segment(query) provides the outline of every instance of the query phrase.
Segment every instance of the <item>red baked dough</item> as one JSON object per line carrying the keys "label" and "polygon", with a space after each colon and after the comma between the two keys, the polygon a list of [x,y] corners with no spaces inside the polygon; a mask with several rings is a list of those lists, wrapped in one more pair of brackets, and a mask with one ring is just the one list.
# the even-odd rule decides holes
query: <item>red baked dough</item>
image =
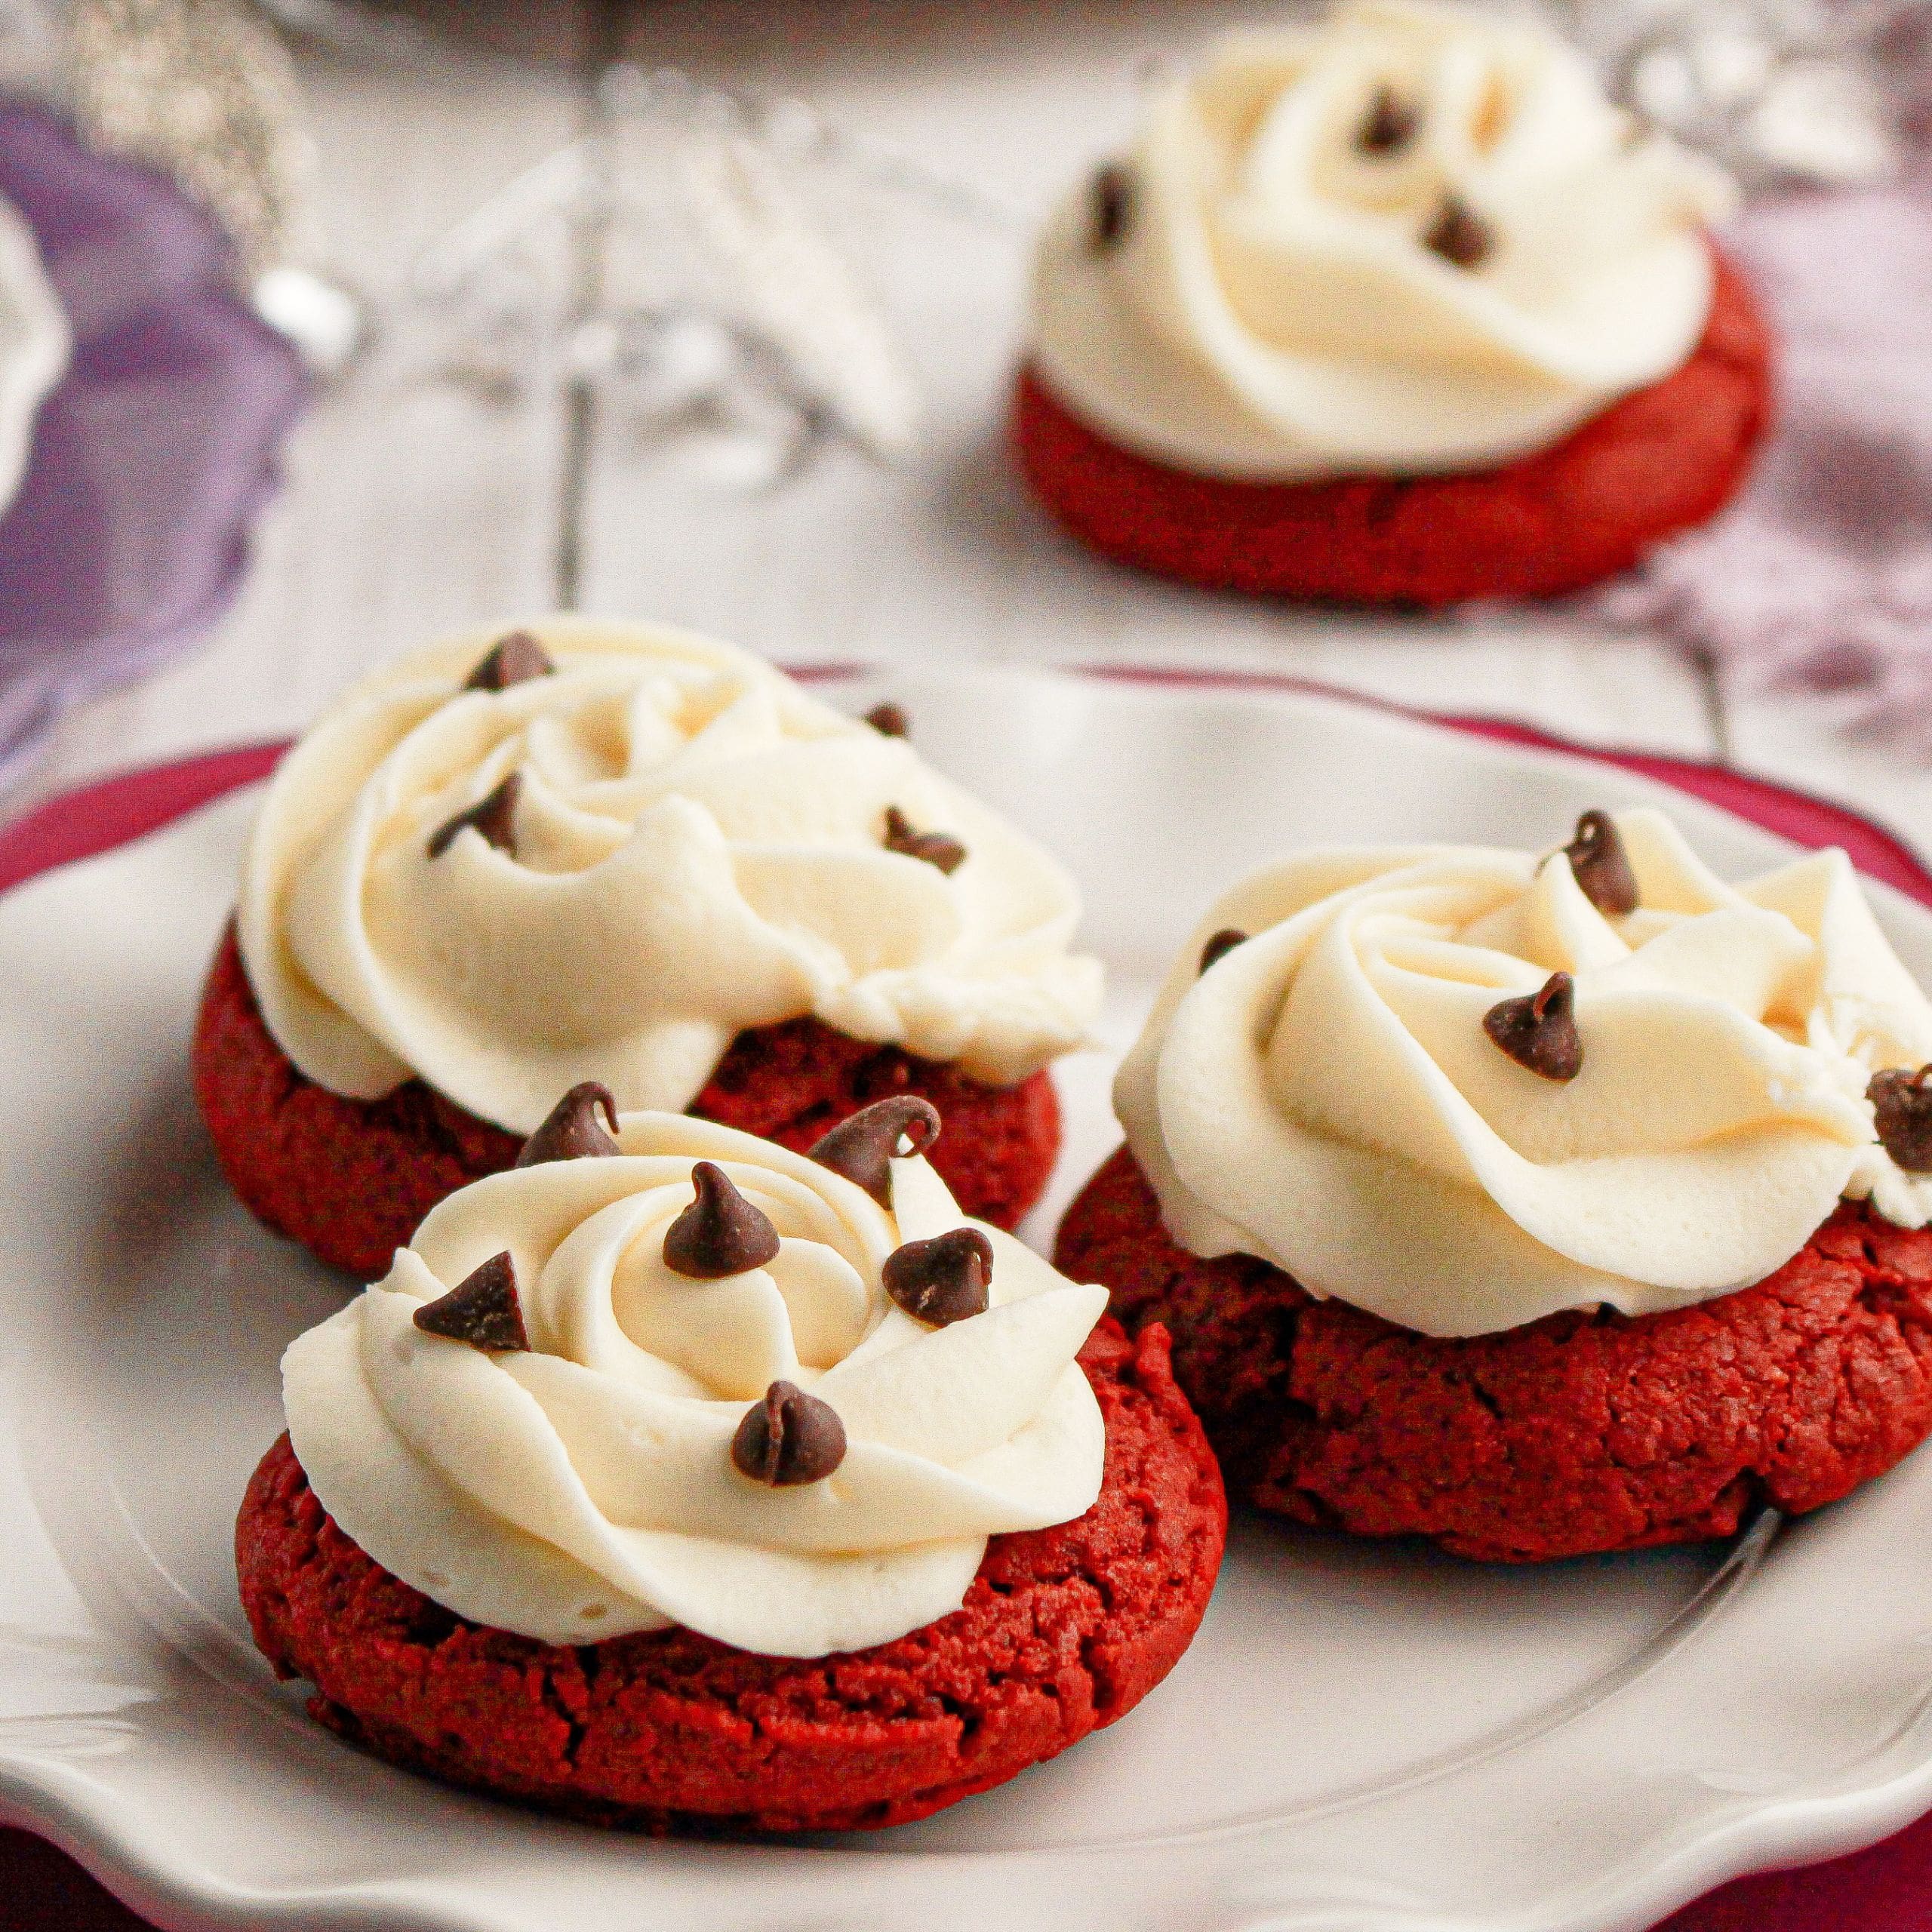
{"label": "red baked dough", "polygon": [[1072,1524],[993,1538],[961,1610],[894,1641],[860,1652],[803,1660],[752,1654],[680,1628],[563,1649],[466,1622],[377,1566],[324,1512],[285,1435],[257,1468],[241,1511],[235,1537],[242,1595],[258,1645],[281,1674],[312,1681],[313,1715],[381,1756],[418,1771],[599,1822],[660,1831],[728,1828],[774,1832],[876,1827],[916,1819],[1001,1782],[1124,1715],[1168,1672],[1195,1635],[1221,1560],[1227,1512],[1220,1476],[1198,1422],[1172,1380],[1165,1336],[1152,1327],[1131,1343],[1110,1321],[1097,1329],[1081,1356],[1107,1425],[1104,1485],[1095,1506]]}
{"label": "red baked dough", "polygon": [[[266,1224],[365,1281],[381,1276],[431,1208],[465,1184],[513,1164],[523,1139],[475,1117],[417,1078],[377,1101],[347,1099],[306,1078],[281,1050],[261,1017],[231,929],[220,946],[205,992],[192,1049],[195,1093],[227,1179],[245,1205]],[[1044,1070],[1011,1089],[986,1087],[946,1065],[846,1037],[808,1017],[741,1033],[688,1111],[801,1150],[848,1115],[885,1095],[906,1092],[931,1100],[945,1124],[931,1160],[968,1214],[1009,1228],[1024,1216],[1043,1190],[1059,1150],[1060,1116],[1051,1078]]]}
{"label": "red baked dough", "polygon": [[1735,494],[1770,420],[1771,340],[1750,292],[1739,272],[1718,254],[1713,304],[1703,338],[1686,363],[1670,376],[1617,402],[1551,448],[1491,470],[1419,478],[1363,476],[1311,482],[1254,483],[1174,469],[1113,444],[1059,401],[1030,368],[1019,377],[1013,431],[1021,469],[1046,509],[1076,538],[1115,559],[1205,587],[1352,603],[1441,606],[1477,598],[1535,597],[1577,589],[1626,569],[1663,537],[1707,521]]}
{"label": "red baked dough", "polygon": [[1195,1257],[1168,1237],[1154,1193],[1127,1149],[1104,1164],[1067,1213],[1055,1257],[1063,1272],[1109,1287],[1114,1312],[1131,1327],[1153,1321],[1172,1332],[1176,1376],[1197,1405],[1234,1494],[1300,1521],[1374,1536],[1422,1535],[1465,1557],[1522,1562],[1729,1535],[1758,1503],[1798,1513],[1832,1501],[1893,1466],[1932,1432],[1932,1231],[1904,1231],[1861,1206],[1842,1207],[1790,1262],[1761,1284],[1676,1311],[1644,1316],[1565,1312],[1497,1334],[1457,1340],[1429,1337],[1335,1301],[1314,1301],[1287,1275],[1252,1257]]}

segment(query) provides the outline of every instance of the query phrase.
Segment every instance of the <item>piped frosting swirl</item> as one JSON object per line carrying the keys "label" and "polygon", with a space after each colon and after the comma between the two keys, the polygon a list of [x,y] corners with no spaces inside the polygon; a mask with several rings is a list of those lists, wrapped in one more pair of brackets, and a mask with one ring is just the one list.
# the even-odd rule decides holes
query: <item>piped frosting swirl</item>
{"label": "piped frosting swirl", "polygon": [[[1199,1255],[1247,1253],[1275,1263],[1305,1286],[1432,1335],[1468,1335],[1509,1329],[1558,1309],[1606,1304],[1634,1315],[1706,1300],[1767,1277],[1799,1249],[1843,1198],[1869,1198],[1887,1219],[1915,1228],[1932,1217],[1932,1177],[1901,1167],[1879,1140],[1869,1090],[1877,1072],[1932,1062],[1932,1008],[1883,937],[1844,853],[1824,851],[1734,887],[1710,872],[1662,813],[1625,811],[1552,854],[1440,845],[1315,851],[1260,874],[1228,893],[1201,921],[1116,1081],[1115,1106],[1174,1238]],[[1226,931],[1241,937],[1201,962],[1204,940]]]}
{"label": "piped frosting swirl", "polygon": [[809,1014],[853,1038],[896,1044],[995,1084],[1018,1081],[1084,1039],[1101,997],[1098,963],[1069,949],[1080,909],[1071,878],[1035,843],[924,763],[908,741],[838,713],[749,653],[675,630],[552,618],[514,649],[485,632],[422,651],[352,688],[283,761],[263,804],[245,862],[238,934],[249,980],[275,1039],[303,1074],[339,1094],[378,1098],[414,1075],[482,1118],[528,1134],[566,1086],[599,1081],[626,1109],[688,1106],[740,1030]]}
{"label": "piped frosting swirl", "polygon": [[1061,401],[1112,440],[1155,460],[1201,473],[1257,481],[1481,469],[1552,444],[1614,400],[1667,376],[1691,354],[1709,315],[1715,277],[1703,230],[1733,205],[1727,178],[1611,106],[1582,55],[1531,21],[1419,0],[1357,0],[1320,23],[1246,32],[1221,41],[1195,75],[1156,86],[1130,151],[1068,197],[1042,238],[1034,285],[1035,366]]}
{"label": "piped frosting swirl", "polygon": [[[437,1206],[383,1281],[289,1348],[283,1366],[290,1434],[316,1495],[348,1535],[391,1572],[462,1616],[552,1643],[580,1644],[676,1623],[752,1651],[804,1657],[886,1642],[958,1608],[992,1535],[1070,1521],[1094,1502],[1105,1458],[1102,1416],[1075,1355],[1106,1305],[1104,1290],[1069,1283],[1012,1237],[965,1218],[923,1158],[892,1160],[888,1208],[833,1168],[737,1131],[681,1115],[637,1112],[620,1118],[617,1155],[553,1160],[485,1178]],[[694,1171],[706,1164],[776,1240],[739,1272],[697,1279],[666,1259],[666,1240],[699,1195]],[[887,1291],[883,1277],[894,1254],[961,1232],[987,1256],[983,1309],[954,1320],[919,1319]]]}

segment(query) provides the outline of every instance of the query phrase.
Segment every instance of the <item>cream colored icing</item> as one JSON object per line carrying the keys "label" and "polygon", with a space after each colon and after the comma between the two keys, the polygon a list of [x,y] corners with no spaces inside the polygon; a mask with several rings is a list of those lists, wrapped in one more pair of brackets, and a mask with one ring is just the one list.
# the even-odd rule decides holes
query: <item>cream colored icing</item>
{"label": "cream colored icing", "polygon": [[[438,1205],[385,1279],[288,1349],[283,1368],[292,1443],[318,1497],[346,1533],[384,1567],[462,1616],[548,1642],[576,1644],[675,1623],[755,1652],[805,1657],[885,1642],[958,1608],[992,1534],[1046,1527],[1081,1515],[1098,1496],[1105,1451],[1103,1417],[1075,1355],[1106,1306],[1104,1290],[1070,1284],[1011,1236],[966,1219],[923,1158],[894,1161],[890,1211],[844,1177],[770,1143],[683,1115],[639,1112],[621,1119],[619,1156],[558,1161],[490,1176]],[[729,1448],[740,1419],[774,1380],[788,1380],[833,1406],[848,1438],[844,1459],[826,1480],[774,1489],[739,1473]],[[694,1199],[693,1164],[714,1161],[783,1238],[769,1265],[717,1281],[693,1281],[664,1265],[665,1231]],[[987,1310],[942,1328],[924,1326],[886,1297],[881,1267],[901,1242],[976,1226],[994,1251]],[[512,1256],[531,1349],[494,1355],[417,1328],[414,1314],[505,1250]]]}
{"label": "cream colored icing", "polygon": [[[566,1087],[591,1078],[608,1085],[622,1108],[682,1109],[699,1092],[738,1031],[810,1014],[851,1037],[898,1044],[994,1084],[1015,1083],[1084,1040],[1101,998],[1098,962],[1069,951],[1080,906],[1072,881],[1038,845],[928,765],[909,745],[833,710],[750,653],[673,629],[554,617],[533,626],[558,669],[493,694],[462,687],[499,632],[478,632],[417,653],[353,688],[288,754],[271,785],[245,859],[238,926],[248,974],[272,1035],[304,1075],[340,1094],[377,1098],[415,1074],[481,1118],[528,1134]],[[512,853],[467,830],[432,858],[431,835],[514,772],[521,777]],[[920,830],[951,833],[968,852],[953,872],[884,848],[881,826],[894,804]]]}
{"label": "cream colored icing", "polygon": [[[1902,1172],[1878,1143],[1866,1089],[1874,1071],[1932,1062],[1932,1008],[1882,936],[1844,853],[1820,851],[1734,888],[1709,871],[1662,813],[1641,808],[1616,817],[1641,892],[1635,912],[1608,918],[1584,894],[1565,856],[1444,845],[1316,851],[1258,875],[1226,894],[1202,923],[1116,1080],[1115,1106],[1174,1238],[1201,1256],[1243,1252],[1273,1262],[1308,1288],[1436,1336],[1472,1335],[1511,1328],[1558,1309],[1604,1303],[1636,1314],[1692,1303],[1763,1279],[1797,1252],[1843,1197],[1868,1198],[1893,1222],[1917,1228],[1932,1214],[1932,1177]],[[1484,1014],[1503,997],[1534,992],[1557,971],[1573,974],[1583,1067],[1567,1083],[1540,1078],[1499,1050],[1484,1030]],[[1253,934],[1197,977],[1201,942],[1224,928]]]}
{"label": "cream colored icing", "polygon": [[[1709,318],[1714,272],[1703,230],[1734,205],[1728,178],[1611,105],[1582,55],[1531,20],[1416,0],[1356,0],[1319,23],[1249,31],[1222,40],[1195,75],[1156,87],[1125,161],[1132,205],[1117,245],[1096,246],[1089,186],[1071,194],[1045,232],[1035,271],[1032,347],[1035,367],[1060,400],[1110,438],[1158,460],[1205,473],[1256,480],[1452,472],[1484,468],[1549,445],[1615,399],[1661,379],[1687,359]],[[1481,218],[1495,245],[1475,266],[1459,266],[1426,245],[1449,194]],[[1405,146],[1373,152],[1359,138],[1382,88],[1419,117]]]}

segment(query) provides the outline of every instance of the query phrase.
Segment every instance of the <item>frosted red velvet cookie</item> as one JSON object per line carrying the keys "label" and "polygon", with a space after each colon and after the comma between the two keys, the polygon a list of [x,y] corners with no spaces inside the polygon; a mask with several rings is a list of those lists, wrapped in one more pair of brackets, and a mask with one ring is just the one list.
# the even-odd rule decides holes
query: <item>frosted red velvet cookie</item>
{"label": "frosted red velvet cookie", "polygon": [[1463,1555],[1521,1561],[1727,1534],[1759,1502],[1798,1512],[1829,1503],[1893,1466],[1932,1432],[1932,1011],[1881,935],[1843,853],[1820,853],[1735,887],[1708,872],[1660,813],[1589,815],[1571,845],[1552,854],[1438,846],[1315,851],[1248,881],[1220,901],[1174,971],[1115,1088],[1128,1141],[1069,1210],[1056,1257],[1063,1270],[1106,1284],[1124,1323],[1161,1322],[1235,1494],[1288,1516],[1373,1535],[1423,1534]]}
{"label": "frosted red velvet cookie", "polygon": [[1739,487],[1770,417],[1770,341],[1747,288],[1705,237],[1731,198],[1723,177],[1609,105],[1583,57],[1534,23],[1444,6],[1358,0],[1322,23],[1240,34],[1220,42],[1195,75],[1157,89],[1134,148],[1068,199],[1041,243],[1032,337],[1014,415],[1018,460],[1041,503],[1078,538],[1118,559],[1201,586],[1306,598],[1428,605],[1572,589],[1624,568],[1662,537],[1709,518]]}
{"label": "frosted red velvet cookie", "polygon": [[661,1829],[795,1829],[878,1826],[920,1817],[1010,1777],[1124,1714],[1161,1680],[1192,1639],[1219,1567],[1226,1515],[1217,1469],[1153,1328],[1131,1343],[1102,1314],[1104,1291],[1067,1282],[1014,1240],[962,1216],[924,1160],[891,1158],[906,1103],[884,1103],[818,1162],[715,1125],[662,1114],[625,1116],[611,1153],[581,1152],[483,1180],[435,1208],[384,1281],[289,1350],[284,1377],[290,1427],[251,1481],[236,1527],[241,1590],[259,1645],[281,1674],[309,1678],[318,1718],[408,1768],[598,1822]]}
{"label": "frosted red velvet cookie", "polygon": [[941,1164],[969,1210],[1011,1226],[1038,1196],[1058,1147],[1059,1121],[1048,1063],[1083,1039],[1100,996],[1098,964],[1069,950],[1079,904],[1070,878],[1044,852],[923,762],[891,715],[875,724],[844,717],[748,653],[673,630],[560,619],[501,638],[473,635],[417,654],[354,689],[292,750],[273,780],[246,857],[236,930],[214,962],[195,1033],[195,1090],[226,1174],[254,1212],[334,1264],[373,1275],[438,1198],[507,1164],[565,1087],[595,1081],[623,1108],[687,1109],[803,1148],[870,1100],[895,1093],[925,1097],[954,1121]]}

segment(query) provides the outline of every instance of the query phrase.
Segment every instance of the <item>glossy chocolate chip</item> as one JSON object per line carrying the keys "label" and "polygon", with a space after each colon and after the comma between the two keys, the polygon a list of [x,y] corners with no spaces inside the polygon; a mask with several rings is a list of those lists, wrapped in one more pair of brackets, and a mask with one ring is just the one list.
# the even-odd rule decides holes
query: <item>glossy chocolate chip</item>
{"label": "glossy chocolate chip", "polygon": [[899,1155],[902,1139],[914,1154],[928,1152],[941,1131],[941,1116],[929,1101],[906,1094],[881,1100],[856,1113],[823,1137],[808,1152],[808,1158],[858,1184],[882,1207],[891,1208],[891,1160]]}
{"label": "glossy chocolate chip", "polygon": [[1580,1072],[1583,1051],[1574,1016],[1574,983],[1569,974],[1554,973],[1537,993],[1503,1000],[1485,1014],[1483,1025],[1491,1040],[1512,1060],[1543,1078],[1567,1082]]}
{"label": "glossy chocolate chip", "polygon": [[[563,1160],[616,1155],[622,1150],[613,1136],[618,1124],[614,1095],[608,1088],[597,1081],[586,1081],[571,1087],[526,1141],[514,1164],[520,1169]],[[597,1118],[601,1112],[611,1132]]]}
{"label": "glossy chocolate chip", "polygon": [[1407,148],[1414,140],[1420,126],[1420,111],[1416,104],[1386,84],[1378,88],[1357,131],[1356,146],[1364,152],[1377,155],[1393,155]]}
{"label": "glossy chocolate chip", "polygon": [[666,1229],[663,1250],[665,1264],[675,1272],[696,1279],[719,1279],[763,1266],[778,1254],[781,1240],[771,1220],[740,1192],[721,1168],[710,1161],[699,1161],[691,1171],[696,1198]]}
{"label": "glossy chocolate chip", "polygon": [[907,712],[898,704],[888,701],[877,705],[865,714],[865,721],[881,735],[902,738],[909,736],[910,721]]}
{"label": "glossy chocolate chip", "polygon": [[1598,910],[1610,916],[1623,916],[1635,910],[1640,900],[1638,882],[1615,823],[1606,812],[1592,809],[1580,816],[1573,841],[1563,848],[1580,888]]}
{"label": "glossy chocolate chip", "polygon": [[917,830],[897,805],[887,808],[884,844],[887,850],[931,864],[946,874],[950,875],[967,859],[967,850],[961,842],[946,834]]}
{"label": "glossy chocolate chip", "polygon": [[962,1227],[931,1238],[905,1243],[888,1257],[882,1270],[882,1283],[891,1299],[908,1314],[933,1327],[943,1327],[984,1312],[989,1305],[989,1285],[993,1266],[993,1251],[989,1238],[977,1229]]}
{"label": "glossy chocolate chip", "polygon": [[1867,1098],[1873,1106],[1878,1137],[1887,1154],[1900,1169],[1912,1173],[1932,1172],[1932,1088],[1927,1088],[1932,1065],[1914,1072],[1893,1069],[1875,1074],[1867,1085]]}
{"label": "glossy chocolate chip", "polygon": [[1130,168],[1120,162],[1108,162],[1097,169],[1089,190],[1089,236],[1091,246],[1096,253],[1110,252],[1124,240],[1133,223],[1137,196],[1134,176]]}
{"label": "glossy chocolate chip", "polygon": [[1204,944],[1199,958],[1198,974],[1204,974],[1228,953],[1246,941],[1249,935],[1241,929],[1226,928],[1217,931]]}
{"label": "glossy chocolate chip", "polygon": [[513,771],[475,805],[450,819],[432,835],[427,844],[427,854],[432,860],[441,857],[464,829],[474,827],[492,848],[514,854],[514,816],[521,786],[521,774]]}
{"label": "glossy chocolate chip", "polygon": [[516,630],[500,638],[475,667],[466,681],[464,689],[494,692],[555,672],[556,666],[534,635],[526,630]]}
{"label": "glossy chocolate chip", "polygon": [[763,1398],[748,1410],[733,1435],[731,1453],[734,1467],[752,1480],[773,1487],[798,1486],[823,1480],[838,1469],[846,1453],[846,1435],[841,1418],[829,1404],[783,1380],[772,1382]]}
{"label": "glossy chocolate chip", "polygon": [[455,1288],[414,1311],[414,1324],[423,1332],[463,1343],[488,1353],[525,1352],[529,1347],[511,1254],[506,1250],[484,1261]]}
{"label": "glossy chocolate chip", "polygon": [[1490,225],[1458,197],[1452,193],[1445,195],[1432,224],[1423,238],[1426,247],[1454,265],[1466,269],[1477,267],[1494,252],[1494,238]]}

